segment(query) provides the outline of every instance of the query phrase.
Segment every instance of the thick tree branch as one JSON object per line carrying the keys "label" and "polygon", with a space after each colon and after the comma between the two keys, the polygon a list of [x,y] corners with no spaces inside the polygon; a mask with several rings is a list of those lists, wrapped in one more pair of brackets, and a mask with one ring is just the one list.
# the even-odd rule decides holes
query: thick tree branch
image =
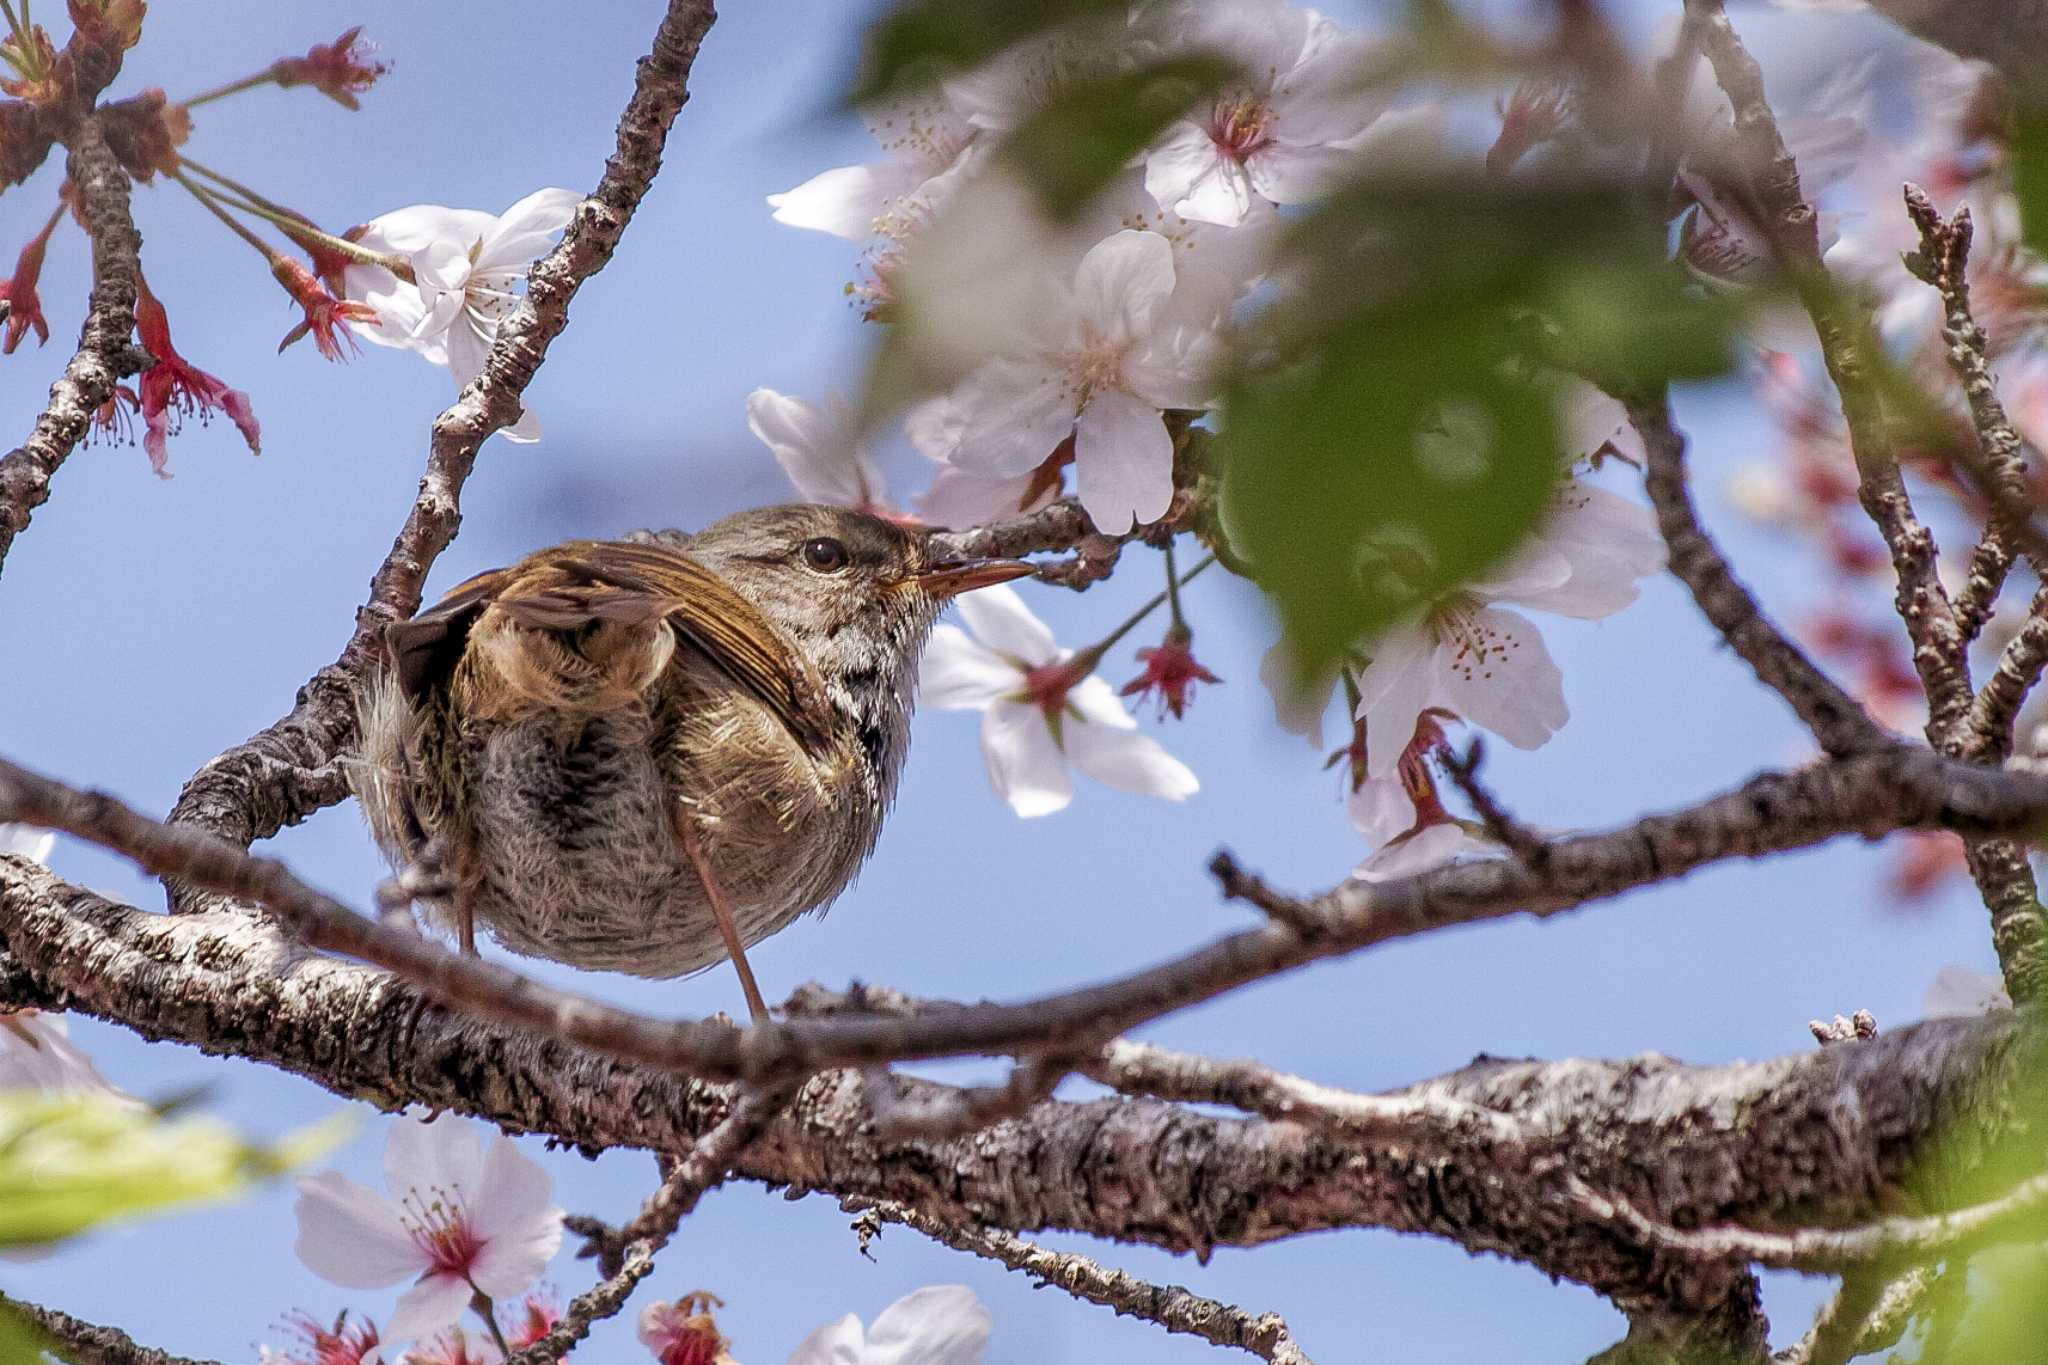
{"label": "thick tree branch", "polygon": [[62,1312],[0,1295],[0,1313],[11,1309],[38,1326],[50,1337],[52,1354],[72,1365],[212,1365],[216,1363],[177,1356],[139,1343],[117,1328],[92,1324]]}
{"label": "thick tree branch", "polygon": [[414,614],[431,564],[455,537],[460,521],[460,493],[485,439],[519,418],[523,393],[566,324],[569,305],[583,282],[606,266],[660,166],[667,133],[688,96],[686,80],[715,13],[710,0],[670,0],[617,129],[616,147],[594,192],[582,202],[560,243],[529,270],[526,294],[500,327],[481,374],[433,424],[426,473],[391,551],[374,575],[353,634],[336,663],[321,670],[302,688],[292,711],[263,731],[213,759],[187,782],[170,815],[176,823],[197,825],[246,845],[344,798],[348,788],[335,762],[356,734],[354,682],[373,657],[385,625]]}
{"label": "thick tree branch", "polygon": [[[847,1197],[840,1202],[844,1210],[903,1225],[951,1248],[997,1262],[1086,1301],[1112,1308],[1116,1314],[1152,1321],[1171,1333],[1193,1335],[1218,1346],[1239,1349],[1277,1365],[1311,1365],[1280,1316],[1273,1313],[1254,1315],[1232,1305],[1198,1295],[1180,1285],[1155,1285],[1077,1254],[1054,1252],[1003,1230],[951,1224],[894,1201]],[[856,1223],[865,1249],[880,1223]]]}
{"label": "thick tree branch", "polygon": [[1646,488],[1667,546],[1669,569],[1688,588],[1703,615],[1766,686],[1778,693],[1813,733],[1824,751],[1834,754],[1851,754],[1879,748],[1895,741],[1871,719],[1858,702],[1826,675],[1768,618],[1701,525],[1691,497],[1683,437],[1672,421],[1664,394],[1622,396],[1630,419],[1643,439],[1647,455]]}
{"label": "thick tree branch", "polygon": [[109,399],[124,368],[136,301],[140,239],[130,213],[130,181],[92,118],[81,120],[72,131],[68,173],[78,190],[91,241],[93,281],[87,316],[76,352],[50,390],[50,399],[25,442],[0,458],[0,563],[4,561],[15,537],[28,526],[33,511],[48,499],[50,479],[86,434],[97,411]]}

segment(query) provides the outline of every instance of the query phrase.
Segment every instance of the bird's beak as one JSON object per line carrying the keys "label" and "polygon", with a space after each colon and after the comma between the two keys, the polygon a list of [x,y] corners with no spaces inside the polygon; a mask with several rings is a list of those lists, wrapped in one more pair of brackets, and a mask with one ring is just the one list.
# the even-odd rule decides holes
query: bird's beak
{"label": "bird's beak", "polygon": [[973,590],[1018,579],[1033,574],[1034,566],[1024,561],[1012,559],[948,561],[935,564],[911,580],[933,598],[942,601]]}

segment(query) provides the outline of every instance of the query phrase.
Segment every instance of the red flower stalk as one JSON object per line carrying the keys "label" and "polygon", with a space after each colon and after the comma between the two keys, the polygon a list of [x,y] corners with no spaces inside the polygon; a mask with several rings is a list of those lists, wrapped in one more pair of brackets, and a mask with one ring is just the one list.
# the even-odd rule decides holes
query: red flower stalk
{"label": "red flower stalk", "polygon": [[66,209],[61,201],[44,226],[24,247],[19,255],[13,277],[0,284],[0,300],[8,304],[4,341],[0,341],[0,354],[12,354],[31,327],[36,331],[39,346],[47,342],[49,331],[41,306],[38,291],[39,277],[49,239]]}
{"label": "red flower stalk", "polygon": [[304,311],[304,318],[288,332],[279,345],[279,352],[310,333],[320,354],[331,361],[341,362],[347,359],[341,343],[346,342],[349,353],[360,350],[353,335],[338,325],[353,321],[376,324],[378,315],[368,303],[334,297],[305,265],[278,253],[272,253],[271,260],[273,275]]}
{"label": "red flower stalk", "polygon": [[304,56],[279,59],[270,70],[271,77],[281,89],[309,85],[352,111],[361,108],[356,95],[367,91],[389,68],[388,64],[369,60],[368,47],[358,44],[361,26],[344,31],[333,43],[313,46]]}
{"label": "red flower stalk", "polygon": [[167,462],[167,436],[186,414],[197,414],[203,422],[212,411],[222,411],[234,422],[253,454],[260,454],[260,428],[246,394],[188,363],[172,346],[165,309],[139,276],[135,326],[144,349],[156,361],[140,378],[140,407],[145,425],[144,445],[154,471],[164,476]]}
{"label": "red flower stalk", "polygon": [[1156,690],[1160,716],[1170,712],[1175,719],[1183,719],[1196,682],[1215,684],[1222,682],[1195,659],[1190,648],[1192,635],[1184,625],[1170,626],[1160,645],[1138,649],[1136,658],[1145,665],[1144,671],[1122,688],[1120,694],[1125,696],[1142,695]]}

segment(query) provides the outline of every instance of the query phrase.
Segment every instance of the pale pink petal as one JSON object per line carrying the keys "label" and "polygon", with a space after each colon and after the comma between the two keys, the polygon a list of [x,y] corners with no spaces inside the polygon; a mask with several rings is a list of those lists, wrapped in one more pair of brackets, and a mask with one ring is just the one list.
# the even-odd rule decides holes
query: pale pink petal
{"label": "pale pink petal", "polygon": [[1099,531],[1113,535],[1129,530],[1133,522],[1154,522],[1165,514],[1172,499],[1173,442],[1157,409],[1123,390],[1110,389],[1095,393],[1081,413],[1076,428],[1076,488],[1080,502]]}
{"label": "pale pink petal", "polygon": [[418,336],[423,330],[428,314],[428,305],[416,286],[399,281],[390,271],[375,266],[349,265],[343,271],[343,290],[346,297],[369,304],[377,314],[374,322],[351,320],[348,325],[359,336],[378,345],[406,349],[419,349]]}
{"label": "pale pink petal", "polygon": [[446,1113],[431,1122],[403,1113],[395,1119],[387,1137],[384,1159],[386,1186],[397,1195],[412,1189],[424,1195],[435,1191],[451,1193],[467,1201],[478,1193],[485,1160],[480,1130],[473,1122]]}
{"label": "pale pink petal", "polygon": [[1149,736],[1129,730],[1115,729],[1069,717],[1063,731],[1065,751],[1075,765],[1094,779],[1117,790],[1175,801],[1183,800],[1199,791],[1199,783],[1194,773]]}
{"label": "pale pink petal", "polygon": [[1347,797],[1347,812],[1355,828],[1367,839],[1377,844],[1383,844],[1413,828],[1417,818],[1417,811],[1401,779],[1396,778],[1368,779]]}
{"label": "pale pink petal", "polygon": [[907,161],[893,160],[827,170],[791,190],[768,196],[775,221],[797,228],[820,231],[859,242],[879,233],[887,216],[905,196],[914,193],[934,172]]}
{"label": "pale pink petal", "polygon": [[1076,314],[1093,335],[1112,342],[1126,341],[1148,334],[1176,286],[1172,247],[1163,236],[1153,232],[1128,229],[1114,233],[1085,254],[1075,274],[1072,297]]}
{"label": "pale pink petal", "polygon": [[864,1365],[865,1337],[860,1319],[850,1312],[845,1317],[818,1329],[803,1340],[789,1359],[788,1365]]}
{"label": "pale pink petal", "polygon": [[[1488,607],[1444,615],[1438,681],[1443,703],[1469,723],[1486,728],[1520,749],[1539,748],[1568,718],[1560,674],[1535,626],[1515,612]],[[1412,734],[1412,729],[1402,735],[1403,744]]]}
{"label": "pale pink petal", "polygon": [[1068,704],[1085,720],[1093,724],[1119,730],[1136,730],[1137,723],[1114,688],[1098,674],[1090,674],[1068,691]]}
{"label": "pale pink petal", "polygon": [[[561,1238],[561,1211],[552,1206],[552,1181],[546,1170],[525,1153],[508,1137],[500,1134],[489,1141],[478,1185],[469,1203],[471,1223],[478,1236],[493,1244],[485,1249],[485,1260],[494,1256],[499,1238],[516,1238],[535,1244],[543,1235],[552,1237],[543,1265]],[[532,1280],[504,1290],[482,1283],[485,1273],[480,1260],[477,1275],[481,1286],[495,1296],[520,1293]]]}
{"label": "pale pink petal", "polygon": [[[1224,356],[1219,339],[1212,327],[1180,325],[1153,335],[1125,356],[1121,369],[1122,388],[1157,408],[1200,409],[1208,407],[1216,390],[1216,377]],[[1190,303],[1196,309],[1204,305]]]}
{"label": "pale pink petal", "polygon": [[1355,879],[1368,882],[1386,881],[1419,874],[1463,857],[1497,856],[1500,850],[1498,845],[1470,833],[1459,823],[1433,825],[1384,846],[1355,868],[1352,875]]}
{"label": "pale pink petal", "polygon": [[868,1332],[865,1350],[858,1358],[861,1365],[980,1365],[992,1327],[992,1317],[969,1288],[955,1284],[920,1288],[893,1303],[876,1318]]}
{"label": "pale pink petal", "polygon": [[1337,670],[1333,668],[1303,689],[1295,687],[1289,651],[1284,643],[1276,643],[1262,657],[1257,675],[1273,700],[1276,724],[1284,731],[1304,737],[1319,751],[1323,745],[1323,724],[1337,681]]}
{"label": "pale pink petal", "polygon": [[1063,757],[1053,740],[1044,717],[1033,705],[998,700],[984,713],[981,735],[984,763],[993,789],[1020,817],[1033,818],[1058,812],[1072,800],[1072,782]]}
{"label": "pale pink petal", "polygon": [[1045,363],[1000,359],[979,367],[954,390],[952,400],[962,416],[961,440],[950,461],[974,474],[1002,476],[1024,475],[1046,460],[1074,429],[1077,396],[1063,373]]}
{"label": "pale pink petal", "polygon": [[914,501],[921,520],[930,526],[958,529],[982,525],[1043,507],[1059,496],[1060,484],[1054,480],[1034,491],[1032,473],[1005,478],[980,477],[951,465],[939,469],[928,489]]}
{"label": "pale pink petal", "polygon": [[1340,178],[1355,161],[1351,153],[1338,147],[1273,142],[1253,153],[1247,160],[1244,168],[1252,191],[1273,203],[1285,205],[1305,203],[1319,196]]}
{"label": "pale pink petal", "polygon": [[442,336],[448,352],[446,362],[458,388],[465,386],[482,374],[492,341],[480,333],[467,316],[458,316]]}
{"label": "pale pink petal", "polygon": [[1170,128],[1165,138],[1146,155],[1145,186],[1161,206],[1191,220],[1233,227],[1244,220],[1253,202],[1249,182],[1240,166],[1220,151],[1205,128],[1191,121],[1183,121]]}
{"label": "pale pink petal", "polygon": [[989,649],[1019,661],[1026,666],[1035,666],[1054,660],[1060,653],[1052,631],[1030,611],[1020,594],[1008,585],[994,585],[959,597],[956,601],[957,608],[976,638]]}
{"label": "pale pink petal", "polygon": [[302,1262],[318,1276],[342,1287],[361,1289],[381,1288],[419,1274],[430,1262],[400,1222],[397,1210],[383,1196],[334,1170],[299,1179],[295,1212],[299,1229],[294,1249]]}
{"label": "pale pink petal", "polygon": [[1414,735],[1416,722],[1422,710],[1435,700],[1438,648],[1434,632],[1424,623],[1388,632],[1374,647],[1372,660],[1357,676],[1360,699],[1357,714],[1367,725],[1367,771],[1369,777],[1382,778],[1394,772],[1401,754]]}
{"label": "pale pink petal", "polygon": [[517,269],[523,276],[525,267],[548,250],[553,236],[567,228],[584,196],[580,192],[562,188],[545,188],[529,194],[508,208],[494,223],[473,263],[476,271]]}
{"label": "pale pink petal", "polygon": [[[117,1094],[121,1093],[101,1074],[89,1055],[69,1038],[68,1022],[60,1015],[38,1010],[0,1011],[0,1091],[23,1089],[59,1094],[92,1091]],[[27,827],[0,825],[0,853],[7,853],[8,830],[22,830]],[[32,849],[18,856],[33,856]]]}
{"label": "pale pink petal", "polygon": [[746,399],[749,428],[770,450],[799,493],[810,501],[855,508],[871,506],[880,493],[880,481],[864,451],[855,440],[851,425],[808,402],[765,388],[756,388]]}
{"label": "pale pink petal", "polygon": [[458,1322],[473,1297],[474,1291],[468,1282],[456,1275],[434,1274],[422,1279],[400,1297],[391,1317],[384,1325],[381,1338],[391,1341],[415,1340],[430,1336]]}
{"label": "pale pink petal", "polygon": [[998,699],[1021,691],[1024,679],[1017,667],[977,644],[957,627],[944,623],[935,629],[919,663],[919,700],[936,709],[981,710]]}
{"label": "pale pink petal", "polygon": [[22,857],[37,863],[46,863],[55,845],[55,834],[40,828],[23,824],[0,823],[0,856],[8,855]]}
{"label": "pale pink petal", "polygon": [[498,434],[508,441],[524,444],[538,441],[542,434],[541,426],[531,409],[522,407],[520,417],[512,426],[500,429]]}
{"label": "pale pink petal", "polygon": [[437,240],[449,240],[459,243],[466,254],[469,247],[480,243],[497,222],[493,215],[479,210],[456,209],[435,205],[421,205],[404,208],[373,218],[356,237],[358,244],[377,252],[395,252],[409,255]]}
{"label": "pale pink petal", "polygon": [[1338,35],[1333,29],[1324,29],[1308,46],[1301,62],[1277,82],[1268,101],[1275,137],[1294,144],[1334,144],[1358,137],[1386,108],[1394,89],[1388,81],[1370,82],[1361,79],[1373,52],[1362,38]]}

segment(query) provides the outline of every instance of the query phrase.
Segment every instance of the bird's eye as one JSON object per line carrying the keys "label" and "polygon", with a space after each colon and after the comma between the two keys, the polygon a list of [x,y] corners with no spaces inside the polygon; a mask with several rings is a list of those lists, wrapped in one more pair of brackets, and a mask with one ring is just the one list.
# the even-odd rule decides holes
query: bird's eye
{"label": "bird's eye", "polygon": [[849,560],[847,549],[841,541],[828,537],[816,537],[805,542],[801,551],[805,564],[812,569],[821,572],[835,572],[845,567]]}

